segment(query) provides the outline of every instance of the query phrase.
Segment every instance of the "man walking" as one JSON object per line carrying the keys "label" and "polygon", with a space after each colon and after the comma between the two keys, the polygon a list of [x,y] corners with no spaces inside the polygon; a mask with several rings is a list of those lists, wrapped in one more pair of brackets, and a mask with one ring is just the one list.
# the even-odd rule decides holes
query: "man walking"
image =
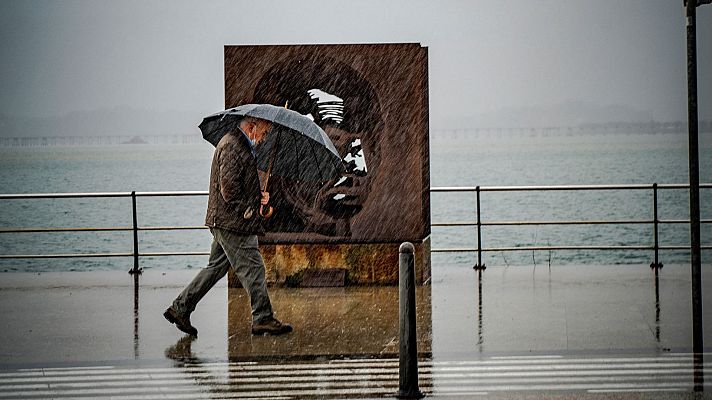
{"label": "man walking", "polygon": [[190,315],[203,297],[228,271],[231,266],[235,268],[235,273],[250,297],[252,312],[252,333],[256,335],[266,334],[277,335],[292,332],[292,327],[275,319],[265,283],[265,266],[258,247],[257,235],[264,234],[259,208],[269,202],[269,192],[261,192],[255,157],[254,145],[265,139],[272,125],[269,121],[245,116],[238,124],[239,128],[224,135],[216,147],[212,161],[208,206],[205,224],[210,228],[213,238],[208,264],[178,296],[164,314],[165,318],[183,332],[197,336],[197,329],[190,323]]}

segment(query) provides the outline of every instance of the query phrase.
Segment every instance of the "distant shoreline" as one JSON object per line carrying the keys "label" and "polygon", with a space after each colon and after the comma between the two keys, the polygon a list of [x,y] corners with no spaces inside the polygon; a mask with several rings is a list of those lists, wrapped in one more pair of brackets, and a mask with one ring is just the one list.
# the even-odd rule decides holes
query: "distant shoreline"
{"label": "distant shoreline", "polygon": [[[589,135],[638,135],[642,134],[651,135],[667,134],[672,135],[687,135],[687,126],[678,122],[673,123],[623,123],[589,124],[574,126],[526,127],[490,127],[468,128],[434,128],[430,130],[430,138],[434,140],[446,138],[452,139],[482,136],[514,136],[547,137]],[[95,146],[135,144],[173,145],[194,144],[204,143],[203,139],[198,133],[188,135],[144,135],[72,136],[37,136],[15,137],[0,137],[0,148],[46,147]],[[712,134],[712,122],[703,121],[700,125],[699,134],[704,135]]]}

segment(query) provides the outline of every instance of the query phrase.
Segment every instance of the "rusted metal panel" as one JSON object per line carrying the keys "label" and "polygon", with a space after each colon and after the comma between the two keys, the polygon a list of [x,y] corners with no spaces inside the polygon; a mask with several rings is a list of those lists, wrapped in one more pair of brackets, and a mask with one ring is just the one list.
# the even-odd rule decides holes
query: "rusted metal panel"
{"label": "rusted metal panel", "polygon": [[260,242],[269,244],[316,243],[390,243],[406,241],[418,242],[430,235],[427,49],[418,44],[369,44],[365,45],[317,45],[225,46],[225,108],[247,103],[265,103],[284,105],[303,114],[309,114],[326,131],[349,166],[347,174],[330,182],[312,183],[284,181],[275,176],[270,179],[271,200],[275,207],[275,214],[267,223],[268,234]]}

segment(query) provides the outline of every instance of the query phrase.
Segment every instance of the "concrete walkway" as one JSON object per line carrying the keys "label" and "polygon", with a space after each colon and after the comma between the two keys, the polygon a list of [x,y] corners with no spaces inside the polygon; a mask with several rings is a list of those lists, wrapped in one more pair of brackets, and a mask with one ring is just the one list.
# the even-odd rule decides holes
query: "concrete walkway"
{"label": "concrete walkway", "polygon": [[[201,303],[191,319],[199,331],[198,339],[187,338],[161,317],[163,310],[197,271],[148,271],[141,275],[137,292],[132,277],[124,272],[46,273],[7,273],[0,275],[0,313],[5,330],[0,343],[0,398],[98,398],[208,398],[263,397],[267,398],[380,397],[391,395],[398,386],[398,292],[396,287],[270,289],[277,317],[294,325],[296,331],[284,337],[254,337],[249,334],[249,303],[242,289],[228,289],[224,280]],[[664,266],[657,281],[648,266],[491,267],[480,273],[465,266],[434,266],[431,285],[417,288],[418,340],[421,356],[421,390],[434,397],[468,397],[480,395],[508,398],[555,396],[562,398],[616,396],[633,393],[656,398],[690,398],[694,372],[712,366],[691,357],[691,300],[689,266]],[[704,296],[705,347],[712,350],[712,296]],[[711,265],[703,265],[703,293],[712,289]]]}

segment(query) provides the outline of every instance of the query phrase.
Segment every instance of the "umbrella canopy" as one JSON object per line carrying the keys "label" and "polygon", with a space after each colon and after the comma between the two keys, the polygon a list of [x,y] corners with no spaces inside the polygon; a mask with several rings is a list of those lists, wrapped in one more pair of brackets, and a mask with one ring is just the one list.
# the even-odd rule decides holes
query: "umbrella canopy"
{"label": "umbrella canopy", "polygon": [[225,134],[237,129],[239,121],[244,117],[254,117],[273,122],[273,127],[265,140],[257,146],[256,153],[258,168],[276,175],[291,179],[303,181],[325,181],[339,177],[344,169],[341,157],[325,132],[309,118],[289,109],[268,104],[247,104],[219,112],[204,118],[200,126],[204,139],[216,146]]}

